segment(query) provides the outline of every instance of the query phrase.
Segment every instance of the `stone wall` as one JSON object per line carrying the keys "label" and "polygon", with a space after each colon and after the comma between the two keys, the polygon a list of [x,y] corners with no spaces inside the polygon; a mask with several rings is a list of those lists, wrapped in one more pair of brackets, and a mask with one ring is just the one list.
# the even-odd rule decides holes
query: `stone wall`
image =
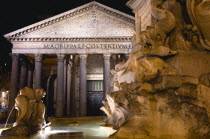
{"label": "stone wall", "polygon": [[179,50],[177,55],[173,57],[167,59],[166,62],[177,70],[177,74],[180,75],[186,75],[196,77],[198,77],[203,74],[210,72],[210,56],[209,52],[205,51],[187,51]]}

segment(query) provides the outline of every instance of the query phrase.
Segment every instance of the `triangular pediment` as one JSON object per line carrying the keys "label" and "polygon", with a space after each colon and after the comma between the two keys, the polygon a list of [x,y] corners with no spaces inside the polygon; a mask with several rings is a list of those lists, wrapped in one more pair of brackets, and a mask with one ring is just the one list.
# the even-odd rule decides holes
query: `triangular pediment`
{"label": "triangular pediment", "polygon": [[18,30],[5,35],[6,38],[34,38],[84,38],[111,37],[119,37],[132,36],[134,33],[134,24],[135,22],[134,17],[131,16],[111,8],[96,2],[92,2],[87,4],[66,12],[39,22]]}

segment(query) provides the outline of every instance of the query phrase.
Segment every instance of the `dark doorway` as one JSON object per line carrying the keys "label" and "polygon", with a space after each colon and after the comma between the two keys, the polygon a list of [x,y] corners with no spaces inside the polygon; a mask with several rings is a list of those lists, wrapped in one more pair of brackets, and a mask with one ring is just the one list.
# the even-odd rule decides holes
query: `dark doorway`
{"label": "dark doorway", "polygon": [[46,92],[47,92],[46,97],[46,113],[48,117],[53,116],[54,116],[55,112],[54,106],[55,104],[55,96],[54,98],[55,94],[55,87],[56,79],[57,75],[53,74],[55,75],[50,75],[47,81],[47,85]]}
{"label": "dark doorway", "polygon": [[102,108],[103,92],[103,80],[88,80],[87,83],[87,115],[90,116],[102,116],[103,114],[103,113],[100,109],[101,106]]}

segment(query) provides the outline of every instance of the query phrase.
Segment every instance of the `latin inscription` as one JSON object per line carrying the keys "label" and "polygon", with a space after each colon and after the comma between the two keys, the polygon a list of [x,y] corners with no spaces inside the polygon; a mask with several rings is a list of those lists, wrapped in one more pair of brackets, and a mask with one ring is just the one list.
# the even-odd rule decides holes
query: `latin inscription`
{"label": "latin inscription", "polygon": [[43,48],[46,49],[132,49],[132,44],[45,44]]}

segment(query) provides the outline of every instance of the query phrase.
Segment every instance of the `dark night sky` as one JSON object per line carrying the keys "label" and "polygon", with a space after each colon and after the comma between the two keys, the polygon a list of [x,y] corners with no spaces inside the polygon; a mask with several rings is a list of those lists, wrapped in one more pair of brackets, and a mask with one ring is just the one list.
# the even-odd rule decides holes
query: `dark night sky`
{"label": "dark night sky", "polygon": [[[43,20],[38,17],[40,16],[51,15],[56,15],[60,13],[64,12],[82,5],[90,2],[94,0],[32,0],[1,0],[0,5],[0,35],[4,35],[5,34],[16,30],[29,25],[37,22],[41,20]],[[113,8],[129,14],[133,16],[132,10],[130,9],[125,5],[128,0],[95,0],[98,1],[98,2]]]}
{"label": "dark night sky", "polygon": [[[67,11],[93,1],[93,0],[1,0],[0,3],[0,75],[5,73],[6,72],[11,70],[11,59],[9,55],[11,52],[12,45],[3,37],[3,35],[11,32],[21,28],[43,20],[39,16],[43,16],[47,17],[59,14],[63,12]],[[113,8],[128,14],[133,15],[132,10],[128,8],[125,4],[126,4],[128,0],[94,0],[96,1],[105,5]]]}

